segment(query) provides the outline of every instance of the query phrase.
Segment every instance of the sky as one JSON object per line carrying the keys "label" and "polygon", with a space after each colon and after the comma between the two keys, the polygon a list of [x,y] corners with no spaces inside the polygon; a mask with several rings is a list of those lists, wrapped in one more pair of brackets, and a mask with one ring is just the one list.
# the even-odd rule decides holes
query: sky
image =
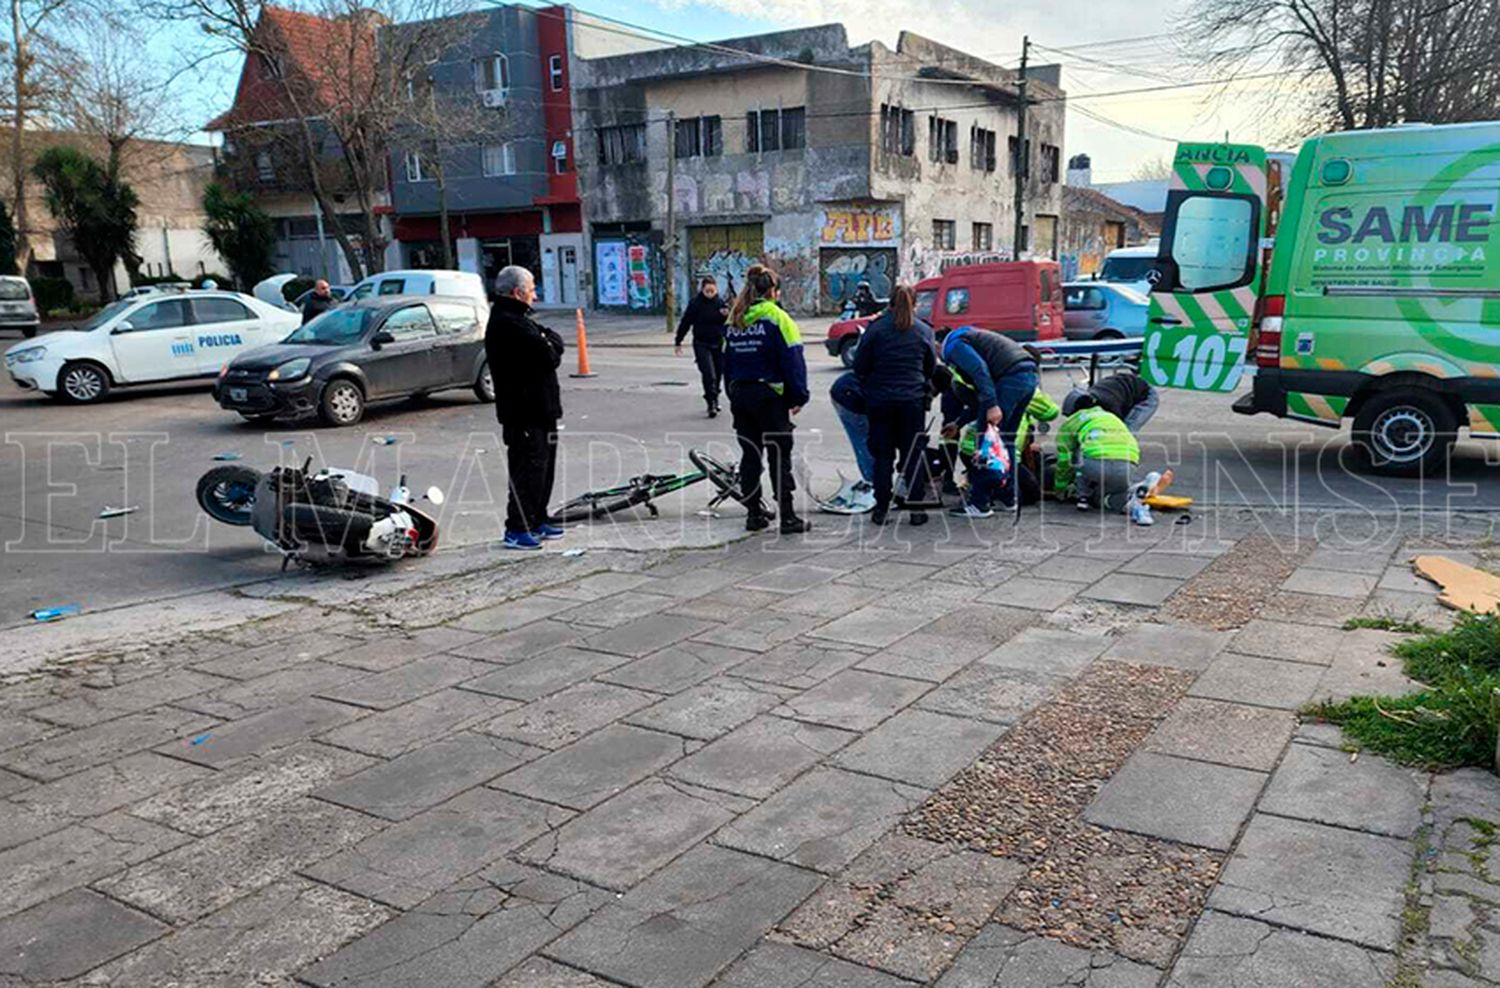
{"label": "sky", "polygon": [[[1130,179],[1140,166],[1170,157],[1177,140],[1219,140],[1280,145],[1266,103],[1276,97],[1265,82],[1245,81],[1226,88],[1217,86],[1125,95],[1092,96],[1204,78],[1185,53],[1183,40],[1164,32],[1189,16],[1191,0],[1168,0],[1148,7],[1139,0],[1013,0],[1004,6],[992,0],[929,0],[918,5],[905,0],[678,0],[583,0],[575,5],[588,12],[696,40],[715,40],[775,30],[835,22],[844,23],[852,45],[877,40],[893,48],[903,27],[1008,67],[1018,63],[1023,35],[1033,40],[1032,64],[1063,63],[1063,85],[1069,97],[1064,154],[1089,154],[1095,183]],[[183,114],[204,121],[229,106],[238,72],[239,58],[224,58],[207,65],[183,91]],[[151,42],[152,54],[170,62],[193,40],[184,26],[165,30]]]}

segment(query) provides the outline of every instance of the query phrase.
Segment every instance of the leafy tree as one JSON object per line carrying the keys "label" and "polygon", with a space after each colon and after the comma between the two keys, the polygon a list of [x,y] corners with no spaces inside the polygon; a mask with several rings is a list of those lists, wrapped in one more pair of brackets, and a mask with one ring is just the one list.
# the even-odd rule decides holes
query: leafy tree
{"label": "leafy tree", "polygon": [[228,264],[233,278],[241,289],[247,290],[273,273],[273,255],[275,239],[274,223],[271,217],[257,206],[249,193],[231,191],[218,183],[211,183],[205,191],[203,205],[207,217],[203,229],[213,247]]}
{"label": "leafy tree", "polygon": [[57,145],[40,154],[31,172],[44,187],[46,206],[98,280],[105,302],[114,298],[113,270],[117,260],[134,255],[138,199],[133,190],[93,158],[73,147]]}
{"label": "leafy tree", "polygon": [[20,273],[17,263],[17,240],[16,229],[9,211],[3,202],[0,202],[0,275],[14,275]]}

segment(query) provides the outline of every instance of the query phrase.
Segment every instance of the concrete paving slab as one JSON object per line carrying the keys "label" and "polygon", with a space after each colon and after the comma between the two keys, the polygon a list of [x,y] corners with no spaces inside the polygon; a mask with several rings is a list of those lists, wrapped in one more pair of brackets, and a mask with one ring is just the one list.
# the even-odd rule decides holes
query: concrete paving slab
{"label": "concrete paving slab", "polygon": [[133,714],[82,729],[50,736],[43,730],[39,739],[11,750],[0,756],[0,764],[17,773],[44,781],[52,780],[100,765],[126,754],[152,747],[174,739],[194,736],[218,723],[214,718],[169,707],[162,707]]}
{"label": "concrete paving slab", "polygon": [[461,879],[476,872],[539,835],[565,823],[573,814],[568,810],[494,790],[475,789],[355,843],[331,857],[325,852],[316,863],[300,867],[304,876],[398,909],[411,909]]}
{"label": "concrete paving slab", "polygon": [[800,868],[723,848],[705,845],[693,850],[547,947],[546,953],[557,960],[639,988],[702,988],[817,886],[820,877]]}
{"label": "concrete paving slab", "polygon": [[811,642],[798,640],[783,644],[749,659],[732,670],[734,676],[801,690],[813,687],[865,658],[866,652],[848,646],[826,642]]}
{"label": "concrete paving slab", "polygon": [[196,664],[194,668],[201,672],[226,678],[244,680],[253,679],[292,666],[347,650],[353,641],[349,638],[327,633],[311,632],[238,650]]}
{"label": "concrete paving slab", "polygon": [[1197,575],[1213,561],[1212,556],[1182,555],[1163,552],[1147,551],[1121,565],[1117,571],[1122,574],[1131,574],[1185,580]]}
{"label": "concrete paving slab", "polygon": [[1142,749],[1162,754],[1265,772],[1274,768],[1294,731],[1296,718],[1292,712],[1205,699],[1184,698],[1145,741]]}
{"label": "concrete paving slab", "polygon": [[910,709],[897,714],[840,753],[833,761],[841,767],[922,787],[935,789],[969,764],[1005,731],[1004,727],[989,722],[953,717],[917,709]]}
{"label": "concrete paving slab", "polygon": [[1319,681],[1314,693],[1314,700],[1330,700],[1338,702],[1355,695],[1397,696],[1419,691],[1422,685],[1404,675],[1402,660],[1388,653],[1387,647],[1395,637],[1379,632],[1357,631],[1348,633],[1349,637]]}
{"label": "concrete paving slab", "polygon": [[246,758],[255,757],[311,738],[357,719],[366,712],[360,708],[315,698],[308,698],[246,718],[211,727],[206,724],[190,730],[178,732],[182,739],[156,748],[160,753],[217,769],[222,769]]}
{"label": "concrete paving slab", "polygon": [[1258,616],[1269,621],[1285,624],[1326,627],[1338,629],[1351,618],[1359,615],[1364,605],[1362,601],[1333,597],[1329,597],[1276,590],[1266,596],[1258,609]]}
{"label": "concrete paving slab", "polygon": [[631,591],[626,591],[597,599],[581,605],[568,612],[567,618],[570,623],[598,628],[614,628],[644,616],[670,608],[681,602],[677,597]]}
{"label": "concrete paving slab", "polygon": [[718,833],[716,843],[824,872],[833,872],[844,866],[918,804],[926,793],[914,787],[834,769],[815,769]]}
{"label": "concrete paving slab", "polygon": [[789,699],[774,711],[778,716],[856,731],[868,731],[920,697],[931,688],[929,684],[916,680],[853,669],[838,673],[824,683]]}
{"label": "concrete paving slab", "polygon": [[694,636],[697,641],[760,653],[766,652],[794,639],[824,623],[824,618],[767,610],[761,610],[704,631]]}
{"label": "concrete paving slab", "polygon": [[1126,560],[1119,558],[1070,553],[1055,555],[1027,571],[1032,577],[1084,585],[1094,584],[1123,565]]}
{"label": "concrete paving slab", "polygon": [[442,690],[367,717],[324,734],[319,739],[329,744],[382,758],[395,758],[447,735],[453,734],[519,706],[516,701],[455,688]]}
{"label": "concrete paving slab", "polygon": [[[35,707],[28,712],[28,716],[69,728],[89,727],[114,718],[169,703],[179,703],[186,698],[231,685],[235,682],[183,667],[106,689],[84,689],[67,700]],[[189,708],[205,712],[199,706],[185,705]]]}
{"label": "concrete paving slab", "polygon": [[684,755],[685,740],[676,736],[624,725],[616,724],[494,779],[491,784],[497,788],[579,810],[594,806]]}
{"label": "concrete paving slab", "polygon": [[324,656],[325,661],[373,672],[383,672],[408,662],[440,651],[451,653],[484,639],[482,634],[445,626],[435,626],[404,633],[389,633],[389,629],[382,629],[385,633],[370,638],[349,649]]}
{"label": "concrete paving slab", "polygon": [[1067,678],[1079,673],[1110,646],[1111,639],[1102,635],[1084,634],[1057,628],[1028,628],[978,660],[981,664],[1001,668],[1013,669],[1040,675]]}
{"label": "concrete paving slab", "polygon": [[540,956],[533,956],[512,970],[504,977],[493,984],[492,988],[611,988],[610,984],[583,971],[560,964]]}
{"label": "concrete paving slab", "polygon": [[467,732],[442,739],[316,790],[314,797],[391,821],[405,820],[460,793],[495,778],[544,753],[542,749],[488,735]]}
{"label": "concrete paving slab", "polygon": [[1231,636],[1227,633],[1207,630],[1187,625],[1155,623],[1141,623],[1128,631],[1107,650],[1103,657],[1110,660],[1148,665],[1156,665],[1195,671],[1205,669],[1226,646]]}
{"label": "concrete paving slab", "polygon": [[1080,590],[1080,584],[1022,576],[1016,576],[993,587],[978,598],[979,602],[1042,611],[1051,611],[1066,605]]}
{"label": "concrete paving slab", "polygon": [[935,567],[917,564],[904,559],[900,560],[884,560],[872,563],[840,577],[838,583],[893,591],[912,585],[937,572]]}
{"label": "concrete paving slab", "polygon": [[315,660],[242,682],[218,680],[218,687],[173,701],[173,705],[226,721],[241,718],[298,701],[307,696],[338,688],[369,675],[364,671],[319,660]]}
{"label": "concrete paving slab", "polygon": [[1399,940],[1404,888],[1410,872],[1411,844],[1405,841],[1259,813],[1250,823],[1234,855],[1229,859],[1208,902],[1212,909],[1323,935],[1382,950],[1393,950]]}
{"label": "concrete paving slab", "polygon": [[858,669],[938,683],[945,681],[955,673],[969,665],[989,648],[989,642],[978,638],[960,639],[918,631],[887,648],[861,659],[856,665]]}
{"label": "concrete paving slab", "polygon": [[1304,565],[1295,570],[1281,585],[1281,589],[1294,592],[1353,599],[1363,599],[1374,589],[1378,581],[1375,576],[1313,568]]}
{"label": "concrete paving slab", "polygon": [[158,793],[213,775],[209,770],[149,752],[140,752],[53,782],[32,786],[0,803],[0,849],[16,846],[43,834],[102,815]]}
{"label": "concrete paving slab", "polygon": [[862,608],[821,626],[811,633],[814,637],[870,648],[886,648],[907,635],[917,631],[927,622],[910,614],[877,605]]}
{"label": "concrete paving slab", "polygon": [[740,581],[736,584],[743,588],[782,594],[797,594],[833,580],[844,574],[845,570],[816,565],[815,561],[790,563]]}
{"label": "concrete paving slab", "polygon": [[379,829],[379,822],[361,813],[305,799],[288,806],[286,813],[253,818],[144,861],[127,866],[125,870],[94,882],[95,889],[177,924],[193,921],[291,875],[294,871],[358,841]]}
{"label": "concrete paving slab", "polygon": [[996,924],[989,924],[961,952],[952,967],[937,983],[937,988],[993,988],[999,986],[1055,988],[1154,988],[1161,975],[1156,969],[1130,961],[1103,950],[1090,951]]}
{"label": "concrete paving slab", "polygon": [[726,677],[717,677],[624,718],[624,722],[705,742],[721,736],[773,707],[791,694],[790,690],[766,684]]}
{"label": "concrete paving slab", "polygon": [[565,583],[547,588],[541,592],[547,596],[579,602],[591,602],[647,586],[649,592],[657,592],[648,588],[656,581],[648,574],[605,570]]}
{"label": "concrete paving slab", "polygon": [[1189,696],[1295,711],[1311,700],[1317,684],[1323,674],[1319,667],[1300,663],[1270,660],[1224,651],[1211,663],[1188,691]]}
{"label": "concrete paving slab", "polygon": [[1303,567],[1352,574],[1380,576],[1392,562],[1392,554],[1395,547],[1389,540],[1383,547],[1342,546],[1330,541],[1322,542],[1303,562]]}
{"label": "concrete paving slab", "polygon": [[25,984],[58,981],[74,978],[120,955],[129,952],[168,932],[170,928],[153,918],[92,891],[80,888],[0,920],[0,977],[14,978]]}
{"label": "concrete paving slab", "polygon": [[1305,625],[1258,618],[1252,620],[1235,635],[1229,647],[1232,652],[1285,661],[1327,666],[1344,645],[1347,634],[1338,628],[1310,627]]}
{"label": "concrete paving slab", "polygon": [[652,704],[657,695],[604,683],[584,682],[506,713],[478,728],[482,732],[550,749],[559,749],[600,728]]}
{"label": "concrete paving slab", "polygon": [[827,583],[786,597],[770,606],[774,610],[820,617],[830,620],[841,617],[883,598],[886,591],[874,588]]}
{"label": "concrete paving slab", "polygon": [[802,988],[807,985],[822,988],[908,988],[910,982],[818,952],[784,943],[766,941],[759,944],[715,982],[715,988]]}
{"label": "concrete paving slab", "polygon": [[624,892],[755,804],[750,800],[669,780],[649,779],[601,803],[551,833],[545,834],[517,852],[517,859],[576,877],[602,887]]}
{"label": "concrete paving slab", "polygon": [[510,631],[479,638],[467,644],[450,649],[452,654],[498,664],[509,664],[538,656],[560,647],[575,644],[583,638],[595,633],[596,629],[567,623],[560,620],[541,620]]}
{"label": "concrete paving slab", "polygon": [[556,618],[568,612],[576,603],[538,595],[532,595],[467,613],[454,622],[459,629],[489,634],[493,634],[510,631],[532,622],[550,618]]}
{"label": "concrete paving slab", "polygon": [[666,614],[656,614],[646,616],[588,638],[584,642],[588,648],[628,657],[637,658],[708,630],[713,626],[710,622]]}
{"label": "concrete paving slab", "polygon": [[1290,986],[1372,986],[1388,984],[1396,971],[1394,956],[1343,942],[1209,910],[1201,917],[1171,972],[1166,988],[1220,988],[1229,984],[1241,988],[1286,988]]}
{"label": "concrete paving slab", "polygon": [[1080,597],[1142,607],[1160,607],[1184,584],[1183,580],[1135,574],[1113,573],[1081,591]]}
{"label": "concrete paving slab", "polygon": [[531,701],[557,692],[574,684],[609,671],[629,661],[626,656],[565,646],[497,668],[462,683],[462,689],[520,701]]}
{"label": "concrete paving slab", "polygon": [[677,693],[754,658],[756,653],[688,640],[599,674],[601,680],[636,689],[669,695]]}
{"label": "concrete paving slab", "polygon": [[1062,680],[1034,675],[1018,670],[975,664],[958,673],[944,684],[918,701],[920,708],[959,717],[981,720],[997,724],[1013,724],[1033,709],[1051,697]]}
{"label": "concrete paving slab", "polygon": [[673,776],[691,783],[763,799],[857,737],[853,733],[817,724],[808,724],[772,716],[763,716],[751,721],[690,755],[671,769]]}
{"label": "concrete paving slab", "polygon": [[1267,776],[1258,772],[1137,751],[1105,785],[1088,807],[1083,818],[1094,824],[1217,850],[1229,850],[1244,822],[1248,818]]}
{"label": "concrete paving slab", "polygon": [[76,825],[0,853],[0,915],[10,915],[186,843],[190,837],[118,812],[81,824]]}
{"label": "concrete paving slab", "polygon": [[1401,838],[1410,838],[1421,824],[1428,775],[1366,752],[1353,762],[1345,752],[1320,746],[1293,744],[1272,778],[1258,808],[1264,812]]}

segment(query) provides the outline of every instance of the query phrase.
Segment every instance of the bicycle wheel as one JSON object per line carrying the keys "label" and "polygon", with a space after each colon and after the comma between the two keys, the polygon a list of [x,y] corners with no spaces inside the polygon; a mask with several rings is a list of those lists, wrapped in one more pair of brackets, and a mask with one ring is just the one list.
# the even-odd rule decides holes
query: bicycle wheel
{"label": "bicycle wheel", "polygon": [[730,498],[743,503],[744,499],[740,489],[739,477],[737,469],[727,466],[700,450],[692,449],[688,454],[690,460],[713,485],[719,492],[711,504],[716,504]]}
{"label": "bicycle wheel", "polygon": [[577,522],[605,516],[614,512],[638,505],[648,500],[646,491],[636,485],[598,491],[586,492],[560,505],[553,513],[563,522]]}

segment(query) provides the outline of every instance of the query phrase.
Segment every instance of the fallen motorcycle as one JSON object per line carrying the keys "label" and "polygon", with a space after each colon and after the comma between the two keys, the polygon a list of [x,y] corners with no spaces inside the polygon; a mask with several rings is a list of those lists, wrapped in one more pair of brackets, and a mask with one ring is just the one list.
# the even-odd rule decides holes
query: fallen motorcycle
{"label": "fallen motorcycle", "polygon": [[[404,476],[388,496],[381,497],[376,479],[351,471],[332,468],[311,471],[311,457],[299,467],[276,467],[267,473],[240,465],[215,466],[198,480],[196,495],[200,507],[214,519],[235,526],[249,526],[283,554],[283,564],[358,561],[389,562],[405,557],[429,555],[437,546],[438,526],[435,518],[414,506]],[[424,499],[440,506],[445,497],[439,488],[431,487]]]}

